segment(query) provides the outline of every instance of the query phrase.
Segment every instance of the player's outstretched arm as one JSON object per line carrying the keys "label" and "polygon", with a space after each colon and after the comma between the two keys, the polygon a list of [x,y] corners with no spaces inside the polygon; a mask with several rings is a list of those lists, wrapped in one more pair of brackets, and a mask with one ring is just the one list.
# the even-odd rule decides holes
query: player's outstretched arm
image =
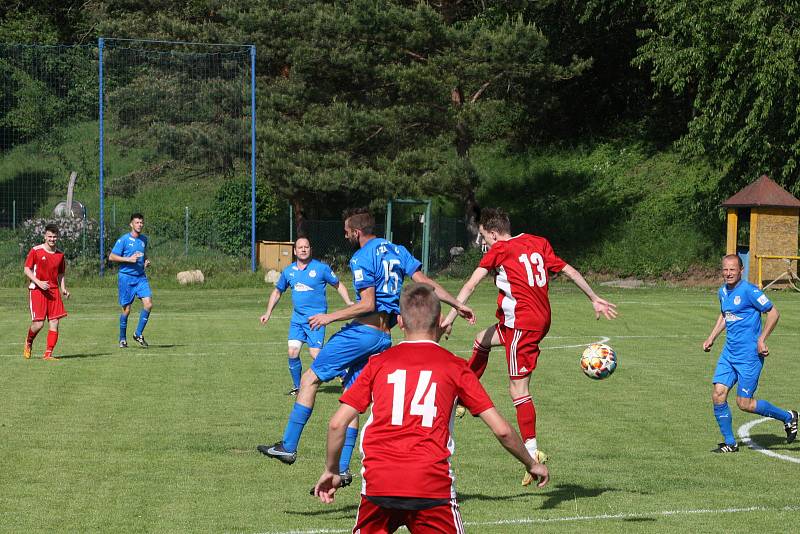
{"label": "player's outstretched arm", "polygon": [[347,404],[341,404],[329,422],[328,429],[326,455],[326,467],[314,488],[314,496],[318,497],[323,503],[333,503],[335,493],[341,483],[341,479],[338,474],[338,465],[345,438],[346,429],[349,423],[359,412]]}
{"label": "player's outstretched arm", "polygon": [[524,465],[526,469],[534,478],[534,480],[538,480],[537,487],[544,487],[549,481],[549,471],[545,465],[537,463],[535,459],[531,457],[518,434],[499,413],[494,407],[479,414],[479,416],[495,435],[505,449]]}
{"label": "player's outstretched arm", "polygon": [[[466,304],[480,282],[488,275],[489,270],[478,266],[459,292],[456,298],[458,301]],[[442,323],[442,327],[447,329],[452,325],[456,317],[457,313],[455,309],[452,309]]]}
{"label": "player's outstretched arm", "polygon": [[597,319],[599,319],[601,314],[607,319],[613,319],[617,317],[616,305],[605,300],[596,295],[582,275],[570,265],[566,265],[562,270],[586,295],[592,303],[595,313]]}
{"label": "player's outstretched arm", "polygon": [[344,283],[338,282],[335,287],[338,293],[342,299],[346,306],[350,306],[354,304],[350,298],[349,293]]}
{"label": "player's outstretched arm", "polygon": [[309,318],[309,324],[312,329],[316,329],[337,321],[344,321],[352,319],[371,313],[375,311],[376,301],[375,288],[371,286],[362,288],[359,292],[360,300],[349,306],[332,313],[323,313],[314,315]]}
{"label": "player's outstretched arm", "polygon": [[267,306],[266,311],[260,318],[261,324],[266,324],[269,320],[274,309],[280,299],[283,293],[276,288],[274,288],[270,296]]}
{"label": "player's outstretched arm", "polygon": [[709,352],[714,343],[714,342],[719,335],[726,327],[724,315],[721,312],[711,332],[707,338],[703,343],[702,347],[705,352]]}
{"label": "player's outstretched arm", "polygon": [[459,300],[455,298],[439,284],[426,275],[421,271],[417,270],[411,277],[413,281],[431,286],[434,290],[434,292],[440,300],[450,305],[457,314],[467,320],[471,324],[475,324],[476,320],[473,310]]}

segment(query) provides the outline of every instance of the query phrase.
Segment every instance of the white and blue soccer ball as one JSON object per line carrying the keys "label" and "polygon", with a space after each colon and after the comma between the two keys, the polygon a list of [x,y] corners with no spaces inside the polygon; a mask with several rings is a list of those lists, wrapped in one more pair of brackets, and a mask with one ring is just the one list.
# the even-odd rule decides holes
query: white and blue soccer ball
{"label": "white and blue soccer ball", "polygon": [[600,380],[607,378],[614,372],[617,366],[617,357],[615,351],[609,346],[605,344],[597,343],[588,346],[583,352],[580,359],[580,365],[584,374],[590,378]]}

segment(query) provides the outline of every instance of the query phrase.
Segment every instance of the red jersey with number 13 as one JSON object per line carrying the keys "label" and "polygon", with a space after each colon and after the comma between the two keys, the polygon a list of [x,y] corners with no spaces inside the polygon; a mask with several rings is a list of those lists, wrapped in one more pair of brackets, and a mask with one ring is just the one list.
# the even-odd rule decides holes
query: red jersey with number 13
{"label": "red jersey with number 13", "polygon": [[452,434],[453,416],[456,399],[475,416],[493,407],[492,401],[465,360],[456,356],[432,341],[407,341],[371,357],[352,387],[341,396],[340,401],[363,413],[372,402],[371,413],[363,428],[361,444],[363,475],[362,494],[375,497],[384,496],[442,499],[455,498],[454,477],[450,464],[450,457],[455,449]]}
{"label": "red jersey with number 13", "polygon": [[538,331],[546,334],[549,329],[551,320],[551,311],[548,294],[549,274],[559,272],[568,264],[555,254],[549,241],[545,238],[528,234],[520,234],[508,240],[495,242],[479,263],[479,266],[495,273],[495,283],[499,290],[497,317],[507,328]]}

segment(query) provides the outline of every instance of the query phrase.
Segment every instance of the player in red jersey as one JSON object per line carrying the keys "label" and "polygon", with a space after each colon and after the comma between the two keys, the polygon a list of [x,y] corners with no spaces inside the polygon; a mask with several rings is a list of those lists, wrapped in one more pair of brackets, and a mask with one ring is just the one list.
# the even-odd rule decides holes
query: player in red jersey
{"label": "player in red jersey", "polygon": [[43,326],[46,318],[49,322],[49,331],[43,360],[58,360],[52,354],[58,339],[59,320],[67,315],[61,297],[69,298],[70,294],[66,287],[65,276],[65,261],[64,254],[56,249],[59,232],[58,227],[54,224],[45,225],[43,244],[33,247],[29,252],[24,265],[24,273],[30,281],[29,288],[29,299],[32,322],[25,343],[23,354],[24,358],[30,359],[33,341]]}
{"label": "player in red jersey", "polygon": [[[539,344],[550,328],[551,312],[548,291],[550,273],[564,272],[591,300],[597,319],[602,315],[608,319],[616,318],[616,305],[597,296],[580,273],[556,255],[547,239],[529,234],[510,235],[510,221],[508,215],[500,209],[483,209],[478,230],[489,249],[456,298],[461,302],[466,302],[477,286],[491,271],[495,274],[495,284],[499,290],[497,314],[498,323],[478,333],[475,338],[469,366],[480,378],[485,371],[491,346],[505,346],[510,384],[509,389],[516,412],[519,429],[528,451],[541,462],[547,459],[538,449],[536,438],[536,410],[529,390],[530,376],[536,367],[539,354]],[[527,485],[532,481],[526,473],[522,485]],[[445,326],[452,324],[454,317],[448,315]]]}
{"label": "player in red jersey", "polygon": [[419,283],[406,291],[401,296],[399,324],[405,335],[405,341],[371,358],[354,384],[340,399],[341,405],[329,423],[326,468],[313,490],[322,502],[332,502],[341,481],[339,474],[339,457],[348,423],[372,404],[371,414],[362,431],[362,496],[353,533],[366,534],[393,532],[404,524],[411,533],[464,533],[457,501],[450,458],[455,448],[451,431],[457,398],[472,413],[483,420],[506,449],[523,464],[531,476],[540,479],[538,486],[543,487],[549,480],[548,469],[530,456],[516,432],[499,414],[477,378],[463,360],[437,344],[443,330],[440,326],[441,305],[432,288]]}

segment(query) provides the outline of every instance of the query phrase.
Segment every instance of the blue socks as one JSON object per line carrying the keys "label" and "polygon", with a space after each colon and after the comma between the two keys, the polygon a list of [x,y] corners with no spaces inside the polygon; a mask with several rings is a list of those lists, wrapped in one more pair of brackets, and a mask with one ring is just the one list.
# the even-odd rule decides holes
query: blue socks
{"label": "blue socks", "polygon": [[135,334],[137,337],[142,335],[143,331],[147,324],[150,313],[150,310],[142,309],[137,327]]}
{"label": "blue socks", "polygon": [[347,427],[346,432],[345,441],[341,453],[339,463],[339,472],[341,473],[347,470],[349,467],[358,433],[358,428]]}
{"label": "blue socks", "polygon": [[296,452],[300,437],[306,424],[310,417],[313,409],[300,404],[296,402],[294,405],[289,417],[283,438],[283,447],[290,452]]}
{"label": "blue socks", "polygon": [[791,413],[775,406],[764,400],[758,400],[755,409],[755,413],[764,416],[779,420],[785,423],[789,423],[792,417]]}
{"label": "blue socks", "polygon": [[293,358],[289,357],[288,360],[288,366],[290,374],[292,378],[294,388],[300,388],[300,380],[302,372],[302,362],[300,358]]}
{"label": "blue socks", "polygon": [[736,442],[735,438],[733,434],[731,413],[727,401],[725,403],[713,406],[714,414],[724,439],[724,442],[729,445],[734,445]]}
{"label": "blue socks", "polygon": [[120,331],[119,336],[119,340],[121,341],[126,339],[127,324],[128,320],[128,316],[122,313],[119,318],[119,329]]}

